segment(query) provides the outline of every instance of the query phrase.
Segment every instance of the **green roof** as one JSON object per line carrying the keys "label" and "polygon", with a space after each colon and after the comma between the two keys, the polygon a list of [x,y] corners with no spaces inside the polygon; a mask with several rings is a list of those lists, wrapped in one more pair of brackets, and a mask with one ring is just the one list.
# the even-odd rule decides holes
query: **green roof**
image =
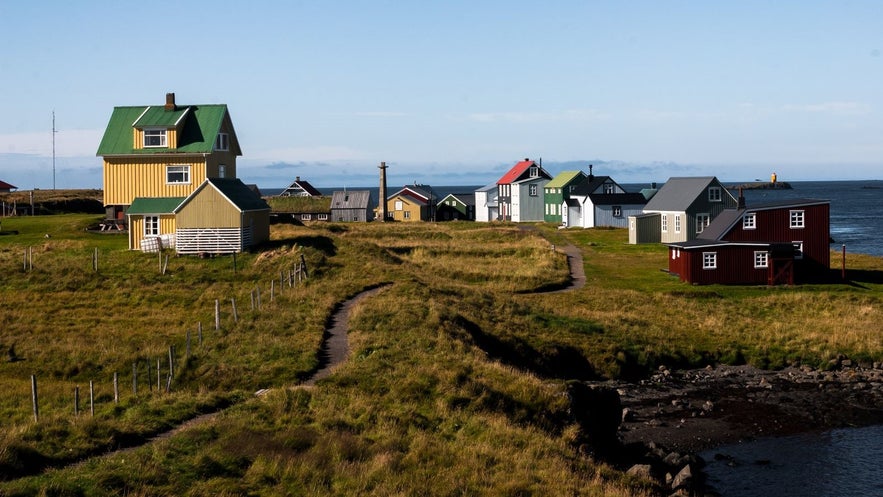
{"label": "green roof", "polygon": [[160,197],[152,198],[140,197],[134,199],[126,212],[127,216],[135,214],[140,215],[170,214],[186,199],[183,197]]}
{"label": "green roof", "polygon": [[562,188],[566,186],[579,176],[584,174],[580,171],[562,171],[544,186],[544,188]]}
{"label": "green roof", "polygon": [[[174,111],[165,111],[163,106],[137,106],[115,107],[97,152],[97,156],[124,155],[142,155],[177,153],[212,153],[215,141],[227,114],[227,106],[223,104],[182,106]],[[154,147],[143,149],[134,149],[132,129],[146,127],[174,127],[177,121],[184,117],[178,137],[178,148]],[[237,142],[231,137],[230,143],[231,151],[241,156]]]}

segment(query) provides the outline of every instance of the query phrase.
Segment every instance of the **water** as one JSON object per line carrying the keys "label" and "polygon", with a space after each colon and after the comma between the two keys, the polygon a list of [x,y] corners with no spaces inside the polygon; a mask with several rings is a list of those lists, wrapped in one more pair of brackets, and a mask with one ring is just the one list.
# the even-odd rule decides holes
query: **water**
{"label": "water", "polygon": [[[705,469],[709,485],[724,497],[774,496],[779,497],[802,496],[831,497],[868,496],[883,496],[883,472],[880,465],[883,460],[883,425],[863,428],[840,429],[820,434],[807,434],[777,438],[763,439],[747,443],[724,446],[700,454],[708,463]],[[715,455],[726,456],[716,460]]]}

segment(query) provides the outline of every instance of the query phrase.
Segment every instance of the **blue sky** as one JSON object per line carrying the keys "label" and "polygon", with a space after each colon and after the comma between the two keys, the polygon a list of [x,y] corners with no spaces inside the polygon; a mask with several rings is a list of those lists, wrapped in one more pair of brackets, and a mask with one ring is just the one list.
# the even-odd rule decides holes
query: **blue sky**
{"label": "blue sky", "polygon": [[179,104],[227,103],[244,155],[238,160],[238,176],[263,188],[287,186],[297,175],[319,187],[374,186],[379,161],[387,161],[391,184],[480,185],[494,181],[521,158],[540,159],[551,173],[595,164],[595,173],[609,175],[621,183],[661,182],[672,176],[714,175],[727,182],[768,178],[773,170],[783,180],[883,179],[883,1],[549,1],[337,1],[159,2],[1,2],[0,11],[0,178],[23,189],[52,187],[52,112],[56,117],[55,185],[59,188],[101,188],[101,159],[94,154],[114,106],[163,104],[166,92],[175,92]]}

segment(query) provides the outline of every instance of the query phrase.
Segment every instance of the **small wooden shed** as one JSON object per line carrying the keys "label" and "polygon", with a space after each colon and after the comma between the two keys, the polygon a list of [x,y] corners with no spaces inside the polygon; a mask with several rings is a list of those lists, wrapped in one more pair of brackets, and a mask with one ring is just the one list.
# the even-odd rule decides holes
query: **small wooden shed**
{"label": "small wooden shed", "polygon": [[175,209],[176,229],[176,249],[179,254],[219,253],[233,253],[243,251],[269,239],[269,224],[270,207],[240,180],[235,178],[208,178]]}

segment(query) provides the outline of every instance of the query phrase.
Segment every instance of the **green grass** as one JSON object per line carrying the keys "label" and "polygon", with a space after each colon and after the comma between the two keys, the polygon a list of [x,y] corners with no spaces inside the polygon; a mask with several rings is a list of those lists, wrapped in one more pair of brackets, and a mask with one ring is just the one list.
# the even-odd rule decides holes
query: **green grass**
{"label": "green grass", "polygon": [[[640,375],[660,365],[698,367],[719,362],[777,367],[797,363],[822,365],[840,353],[861,360],[883,360],[880,333],[883,259],[855,256],[852,283],[790,287],[691,287],[659,270],[667,265],[665,247],[627,245],[625,230],[558,230],[544,224],[529,232],[512,225],[467,223],[273,225],[271,241],[258,252],[229,257],[206,259],[171,256],[166,275],[159,272],[157,255],[125,251],[125,236],[84,233],[93,216],[4,219],[19,235],[0,236],[0,300],[0,389],[0,466],[8,476],[29,463],[58,464],[159,432],[193,415],[229,406],[212,420],[165,440],[112,457],[90,459],[82,465],[0,484],[2,495],[262,495],[641,495],[648,487],[576,453],[578,430],[568,413],[564,384],[567,379]],[[315,367],[324,327],[335,305],[366,287],[394,282],[352,309],[349,360],[314,388],[294,387]],[[166,364],[169,345],[177,348],[178,370],[171,394],[143,389],[135,397],[131,391],[132,362],[146,375],[146,362]],[[531,291],[567,281],[566,259],[551,247],[572,243],[583,249],[587,286],[575,292],[532,295]],[[72,415],[72,391],[79,384],[82,400],[90,379],[99,384],[96,415]],[[305,257],[311,277],[294,288],[279,289],[279,276]],[[38,375],[41,394],[41,420],[35,424],[30,409],[30,374]],[[114,371],[121,374],[122,401],[114,405],[110,383]],[[33,246],[34,270],[23,271],[21,256]],[[222,302],[222,327],[214,330],[214,300]],[[250,294],[260,288],[262,308],[251,310]],[[100,248],[100,271],[91,271],[91,252]],[[191,331],[191,357],[184,359],[186,331]],[[233,322],[230,298],[238,301],[239,319]],[[203,326],[203,346],[195,345],[198,322]],[[251,395],[259,388],[272,388],[264,397]],[[18,361],[4,361],[12,346]]]}

